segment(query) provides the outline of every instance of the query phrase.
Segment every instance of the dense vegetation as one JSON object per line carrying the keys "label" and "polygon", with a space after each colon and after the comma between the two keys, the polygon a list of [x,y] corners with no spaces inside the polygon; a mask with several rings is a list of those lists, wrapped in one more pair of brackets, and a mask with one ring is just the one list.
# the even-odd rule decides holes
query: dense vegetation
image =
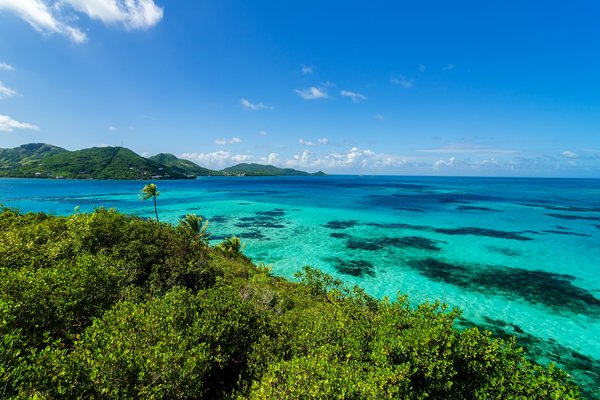
{"label": "dense vegetation", "polygon": [[180,159],[171,154],[163,153],[149,158],[145,158],[128,149],[121,147],[97,147],[73,151],[69,151],[59,147],[41,143],[33,143],[24,145],[11,149],[0,149],[0,177],[41,178],[96,179],[187,179],[199,176],[296,176],[323,175],[323,173],[310,174],[292,169],[282,169],[272,166],[256,164],[240,164],[223,170],[217,171],[201,167],[190,161]]}
{"label": "dense vegetation", "polygon": [[166,153],[160,153],[156,155],[148,158],[148,159],[171,168],[173,170],[177,172],[181,173],[185,175],[202,176],[208,176],[215,175],[215,171],[202,167],[188,160],[181,159],[172,154]]}
{"label": "dense vegetation", "polygon": [[264,165],[252,163],[244,163],[229,167],[219,171],[224,175],[232,175],[255,176],[319,176],[326,175],[320,171],[313,174],[289,168],[278,168],[271,165]]}
{"label": "dense vegetation", "polygon": [[199,218],[187,217],[178,227],[124,215],[112,210],[98,209],[94,213],[60,217],[1,209],[0,220],[0,398],[27,398],[302,399],[311,398],[334,399],[502,399],[577,399],[576,389],[561,370],[540,367],[527,361],[511,341],[496,340],[475,328],[460,332],[452,327],[459,312],[437,303],[411,308],[404,296],[393,301],[372,299],[358,288],[345,288],[341,282],[308,267],[302,272],[299,284],[272,276],[268,267],[253,265],[243,254],[243,244],[233,237],[215,247],[208,246],[206,227]]}

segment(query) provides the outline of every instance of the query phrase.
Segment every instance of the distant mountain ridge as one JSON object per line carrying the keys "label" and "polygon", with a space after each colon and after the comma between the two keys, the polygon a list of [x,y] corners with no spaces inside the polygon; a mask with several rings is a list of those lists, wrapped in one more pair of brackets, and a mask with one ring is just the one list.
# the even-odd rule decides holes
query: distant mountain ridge
{"label": "distant mountain ridge", "polygon": [[213,170],[202,167],[188,160],[181,159],[169,153],[161,153],[148,158],[143,157],[124,147],[95,147],[74,151],[70,151],[53,145],[42,143],[31,143],[10,149],[0,149],[0,177],[43,178],[90,179],[191,179],[201,176],[314,176],[325,175],[320,171],[314,174],[287,168],[283,169],[269,165],[253,164],[240,164],[220,170]]}

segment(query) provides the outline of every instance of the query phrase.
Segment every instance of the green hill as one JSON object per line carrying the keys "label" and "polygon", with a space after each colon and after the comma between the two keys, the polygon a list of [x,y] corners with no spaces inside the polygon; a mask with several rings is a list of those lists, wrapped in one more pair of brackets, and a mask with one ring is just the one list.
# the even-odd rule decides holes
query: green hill
{"label": "green hill", "polygon": [[232,175],[237,176],[321,176],[326,175],[322,172],[310,173],[289,168],[280,168],[270,165],[264,165],[252,163],[243,163],[230,167],[226,168],[221,171],[223,175],[228,176]]}
{"label": "green hill", "polygon": [[174,155],[169,153],[161,153],[154,156],[148,158],[148,159],[171,168],[172,170],[185,175],[201,176],[218,175],[218,172],[200,166],[196,164],[191,161],[178,158]]}
{"label": "green hill", "polygon": [[0,148],[0,173],[3,171],[22,166],[26,167],[27,166],[38,165],[41,159],[44,157],[69,152],[62,148],[47,144],[41,143],[29,143],[13,149],[4,149]]}
{"label": "green hill", "polygon": [[74,151],[70,151],[53,145],[41,143],[30,143],[11,149],[0,149],[0,177],[41,178],[96,179],[190,179],[200,176],[313,176],[324,175],[321,171],[314,174],[287,168],[283,169],[269,165],[251,164],[240,164],[218,171],[202,167],[191,161],[178,158],[172,154],[166,153],[161,153],[151,157],[145,158],[126,148],[120,147],[96,147]]}
{"label": "green hill", "polygon": [[128,149],[121,147],[97,147],[74,151],[68,151],[54,146],[43,144],[31,144],[12,149],[3,149],[0,153],[0,176],[15,177],[69,178],[74,179],[152,179],[166,178],[175,179],[187,178],[185,175],[161,164],[140,156]]}

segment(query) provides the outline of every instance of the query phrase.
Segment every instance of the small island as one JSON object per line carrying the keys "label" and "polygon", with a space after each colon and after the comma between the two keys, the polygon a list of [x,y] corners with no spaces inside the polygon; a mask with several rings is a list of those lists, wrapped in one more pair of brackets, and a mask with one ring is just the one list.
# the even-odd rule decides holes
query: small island
{"label": "small island", "polygon": [[30,178],[81,179],[153,180],[170,179],[194,179],[200,176],[324,176],[323,172],[310,173],[289,168],[279,168],[271,165],[251,164],[244,163],[220,170],[213,170],[202,167],[188,160],[181,159],[172,154],[164,153],[145,158],[124,147],[95,147],[73,151],[49,144],[41,143],[32,143],[9,149],[0,149],[0,177]]}

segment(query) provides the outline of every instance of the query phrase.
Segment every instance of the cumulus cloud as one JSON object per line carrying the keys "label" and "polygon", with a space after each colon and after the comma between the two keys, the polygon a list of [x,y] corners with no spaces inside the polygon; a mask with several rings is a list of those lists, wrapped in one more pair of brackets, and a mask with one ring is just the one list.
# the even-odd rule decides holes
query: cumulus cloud
{"label": "cumulus cloud", "polygon": [[109,126],[108,129],[109,131],[114,132],[118,130],[118,128],[113,126]]}
{"label": "cumulus cloud", "polygon": [[302,145],[307,146],[314,146],[315,144],[314,142],[305,140],[301,138],[300,138],[298,142]]}
{"label": "cumulus cloud", "polygon": [[390,83],[394,84],[395,85],[399,85],[404,88],[407,89],[411,88],[414,86],[413,81],[405,77],[406,76],[398,75],[400,76],[395,76],[390,79]]}
{"label": "cumulus cloud", "polygon": [[296,89],[295,91],[302,99],[307,100],[323,99],[328,98],[327,90],[323,88],[313,87],[315,86],[305,89]]}
{"label": "cumulus cloud", "polygon": [[344,97],[348,97],[354,102],[359,102],[366,99],[366,98],[367,97],[362,94],[346,90],[341,90],[340,95]]}
{"label": "cumulus cloud", "polygon": [[570,158],[573,159],[578,157],[576,153],[572,152],[573,151],[566,150],[561,153],[562,156],[566,158]]}
{"label": "cumulus cloud", "polygon": [[301,137],[298,141],[301,145],[308,146],[325,145],[329,143],[329,140],[325,137],[322,138],[318,138],[315,143],[315,141],[306,140],[302,138]]}
{"label": "cumulus cloud", "polygon": [[313,71],[312,67],[304,65],[302,65],[301,68],[301,73],[304,75],[312,74],[313,72]]}
{"label": "cumulus cloud", "polygon": [[0,131],[7,132],[11,132],[17,129],[22,129],[37,130],[41,129],[39,127],[33,124],[22,122],[15,120],[8,116],[4,115],[0,115]]}
{"label": "cumulus cloud", "polygon": [[7,63],[4,62],[0,62],[0,70],[11,71],[13,71],[15,68],[11,65]]}
{"label": "cumulus cloud", "polygon": [[200,153],[196,152],[190,153],[184,153],[179,156],[182,158],[190,160],[200,165],[212,168],[221,168],[243,162],[256,161],[254,156],[243,154],[236,154],[226,151],[215,151],[217,152],[205,153]]}
{"label": "cumulus cloud", "polygon": [[251,110],[256,111],[264,109],[272,109],[273,107],[265,105],[265,104],[261,102],[257,103],[253,103],[246,99],[241,99],[240,101],[243,107]]}
{"label": "cumulus cloud", "polygon": [[270,165],[276,165],[280,164],[281,161],[278,153],[270,153],[268,156],[259,158],[259,162]]}
{"label": "cumulus cloud", "polygon": [[285,161],[285,165],[289,167],[299,168],[320,169],[346,169],[350,168],[377,169],[388,167],[397,167],[405,165],[409,160],[405,157],[394,155],[379,154],[369,149],[365,150],[355,147],[345,152],[330,152],[326,154],[320,154],[306,150],[296,154],[290,159]]}
{"label": "cumulus cloud", "polygon": [[3,82],[0,81],[0,99],[5,98],[11,97],[16,95],[17,93],[16,91],[4,85]]}
{"label": "cumulus cloud", "polygon": [[28,23],[36,30],[44,35],[59,34],[67,37],[75,43],[84,43],[87,39],[87,35],[78,27],[72,23],[79,19],[79,14],[83,14],[92,19],[99,20],[108,25],[117,25],[127,29],[147,29],[157,24],[163,18],[163,10],[155,4],[153,0],[0,0],[0,10],[5,10],[13,13]]}
{"label": "cumulus cloud", "polygon": [[147,29],[156,25],[163,18],[163,9],[155,4],[153,0],[60,0],[55,3],[57,8],[61,8],[67,5],[71,6],[75,10],[81,13],[86,14],[89,18],[99,20],[106,24],[115,24],[120,25],[126,29]]}
{"label": "cumulus cloud", "polygon": [[232,144],[240,143],[243,141],[238,137],[234,137],[230,138],[215,139],[215,144],[221,145]]}

